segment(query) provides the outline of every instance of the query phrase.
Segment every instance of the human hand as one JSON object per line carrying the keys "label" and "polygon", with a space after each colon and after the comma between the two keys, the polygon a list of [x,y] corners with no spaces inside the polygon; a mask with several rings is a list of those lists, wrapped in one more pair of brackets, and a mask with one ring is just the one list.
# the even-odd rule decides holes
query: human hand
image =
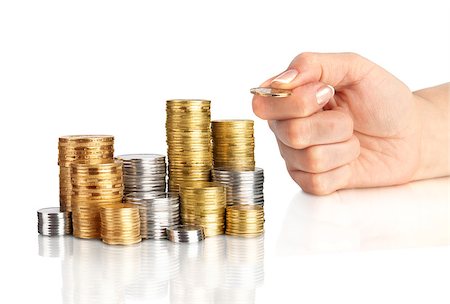
{"label": "human hand", "polygon": [[[443,162],[432,163],[433,155],[422,155],[430,150],[423,145],[432,144],[425,138],[429,129],[426,124],[437,115],[434,105],[427,100],[412,93],[407,86],[381,67],[358,55],[349,53],[335,54],[303,53],[296,57],[285,72],[266,81],[261,85],[292,90],[292,95],[286,98],[264,97],[255,95],[253,99],[253,109],[256,115],[268,121],[271,129],[276,136],[280,151],[291,177],[307,192],[321,195],[345,188],[384,186],[404,183],[417,179],[449,174],[448,157],[443,169],[435,168]],[[448,126],[448,115],[442,122]],[[445,155],[445,150],[435,156]],[[448,102],[443,105],[448,109]]]}

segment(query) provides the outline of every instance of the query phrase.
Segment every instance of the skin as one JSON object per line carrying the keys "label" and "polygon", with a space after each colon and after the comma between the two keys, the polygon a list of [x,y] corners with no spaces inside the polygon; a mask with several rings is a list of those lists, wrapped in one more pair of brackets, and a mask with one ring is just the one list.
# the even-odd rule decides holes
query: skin
{"label": "skin", "polygon": [[[285,98],[264,97],[255,95],[252,103],[254,112],[258,117],[267,120],[276,137],[281,154],[285,161],[289,173],[304,191],[319,195],[329,194],[339,189],[384,186],[401,184],[416,180],[450,175],[449,154],[449,141],[450,127],[449,123],[450,83],[412,93],[406,85],[381,67],[356,54],[350,53],[329,54],[315,53],[302,53],[295,58],[287,69],[297,71],[298,75],[288,83],[274,82],[274,76],[261,85],[294,90],[293,94]],[[318,104],[316,93],[327,85],[334,86],[335,94],[324,104]]]}

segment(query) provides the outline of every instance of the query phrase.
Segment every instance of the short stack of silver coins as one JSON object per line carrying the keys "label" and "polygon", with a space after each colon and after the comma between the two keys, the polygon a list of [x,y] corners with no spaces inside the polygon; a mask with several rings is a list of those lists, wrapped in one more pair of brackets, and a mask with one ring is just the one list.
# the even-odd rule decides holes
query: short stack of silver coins
{"label": "short stack of silver coins", "polygon": [[180,225],[178,226],[174,226],[167,228],[167,237],[170,241],[180,243],[192,243],[202,241],[205,237],[204,230],[201,226],[185,225]]}
{"label": "short stack of silver coins", "polygon": [[140,227],[141,237],[145,239],[163,239],[167,238],[166,233],[166,228],[179,224],[180,220],[180,202],[178,193],[171,192],[167,193],[162,192],[156,193],[131,193],[125,196],[125,202],[138,205],[140,217]]}
{"label": "short stack of silver coins", "polygon": [[164,155],[156,154],[126,154],[116,157],[123,161],[123,166],[124,196],[131,193],[142,192],[148,193],[157,192],[164,192],[166,189],[166,163]]}
{"label": "short stack of silver coins", "polygon": [[225,168],[217,168],[212,170],[212,179],[226,186],[227,200],[227,206],[240,205],[264,205],[264,197],[263,192],[264,176],[263,169],[257,167],[253,170],[229,170]]}
{"label": "short stack of silver coins", "polygon": [[46,236],[52,236],[67,235],[72,233],[72,229],[71,212],[66,212],[60,211],[60,207],[51,207],[49,208],[42,208],[37,211],[38,223],[38,230],[39,234]]}

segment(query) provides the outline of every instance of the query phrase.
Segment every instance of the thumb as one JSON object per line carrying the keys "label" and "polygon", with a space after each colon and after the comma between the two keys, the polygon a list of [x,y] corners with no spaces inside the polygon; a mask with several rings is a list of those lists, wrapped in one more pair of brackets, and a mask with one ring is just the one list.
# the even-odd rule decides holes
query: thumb
{"label": "thumb", "polygon": [[291,89],[312,82],[321,82],[337,88],[358,82],[362,79],[373,69],[375,65],[367,59],[359,55],[352,53],[303,53],[294,58],[287,70],[270,80],[270,86],[276,88]]}

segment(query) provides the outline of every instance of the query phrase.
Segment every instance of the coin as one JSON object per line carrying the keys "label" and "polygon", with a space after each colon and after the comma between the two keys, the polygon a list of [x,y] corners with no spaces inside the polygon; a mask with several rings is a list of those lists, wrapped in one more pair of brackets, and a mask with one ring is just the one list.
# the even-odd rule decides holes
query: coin
{"label": "coin", "polygon": [[228,206],[226,209],[226,234],[230,235],[246,237],[252,237],[257,236],[262,234],[264,230],[264,210],[262,206],[258,205],[235,205],[233,206]]}
{"label": "coin", "polygon": [[100,207],[109,204],[121,204],[123,197],[123,187],[122,160],[112,160],[107,163],[89,164],[75,162],[71,164],[71,183],[72,181],[71,197],[73,217],[74,236],[81,238],[100,238],[101,234]]}
{"label": "coin", "polygon": [[213,156],[214,168],[225,167],[231,169],[235,168],[240,169],[246,168],[249,169],[253,169],[255,165],[254,154],[254,149],[255,145],[254,138],[254,122],[251,120],[216,120],[212,121]]}
{"label": "coin", "polygon": [[149,193],[152,192],[164,192],[166,189],[166,164],[164,155],[156,154],[127,154],[118,156],[117,158],[123,161],[124,194],[127,195],[132,193],[141,192]]}
{"label": "coin", "polygon": [[258,88],[254,88],[250,89],[250,92],[255,95],[258,95],[266,97],[277,97],[281,98],[291,96],[293,91],[285,89],[281,89],[266,87],[256,87]]}
{"label": "coin", "polygon": [[125,198],[126,203],[134,204],[139,208],[141,235],[143,239],[164,239],[167,237],[166,232],[166,228],[171,226],[178,225],[180,221],[179,196],[177,192],[171,192],[167,193],[161,192],[151,192],[147,193],[139,192],[128,194]]}
{"label": "coin", "polygon": [[210,116],[210,100],[196,100],[176,99],[166,101],[166,126],[168,166],[169,184],[169,191],[178,191],[179,184],[186,181],[209,181],[209,173],[212,166],[212,154]]}
{"label": "coin", "polygon": [[72,233],[72,226],[71,213],[67,212],[61,211],[59,207],[51,207],[47,208],[42,208],[37,211],[38,223],[38,233],[45,236],[52,236],[67,235]]}
{"label": "coin", "polygon": [[227,206],[238,205],[263,205],[264,203],[263,187],[264,179],[263,169],[257,167],[253,170],[232,170],[225,168],[216,168],[212,170],[212,177],[213,181],[220,183],[226,186],[227,202]]}
{"label": "coin", "polygon": [[101,229],[101,237],[103,242],[112,245],[128,245],[137,243],[141,241],[139,211],[136,205],[124,203],[120,204],[105,204],[100,207]]}
{"label": "coin", "polygon": [[225,212],[226,198],[225,187],[217,183],[207,182],[185,182],[180,185],[181,215],[182,223],[186,225],[194,225],[204,227],[204,232],[206,237],[222,234],[224,233],[225,219],[224,220]]}
{"label": "coin", "polygon": [[179,225],[177,226],[173,226],[166,229],[167,233],[167,237],[170,241],[175,242],[186,242],[190,243],[202,241],[205,237],[204,230],[202,227],[193,225]]}
{"label": "coin", "polygon": [[66,136],[60,136],[58,143],[58,164],[60,167],[60,206],[61,210],[70,212],[72,207],[71,200],[71,182],[70,167],[73,162],[87,163],[94,163],[111,162],[114,151],[114,137],[109,135],[68,135]]}

